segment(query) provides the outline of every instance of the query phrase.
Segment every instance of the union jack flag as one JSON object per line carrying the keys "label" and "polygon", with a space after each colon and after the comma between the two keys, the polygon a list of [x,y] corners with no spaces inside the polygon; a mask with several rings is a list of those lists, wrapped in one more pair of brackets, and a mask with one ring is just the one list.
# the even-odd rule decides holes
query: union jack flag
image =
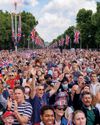
{"label": "union jack flag", "polygon": [[78,44],[79,43],[80,33],[79,31],[76,31],[74,35],[74,43]]}

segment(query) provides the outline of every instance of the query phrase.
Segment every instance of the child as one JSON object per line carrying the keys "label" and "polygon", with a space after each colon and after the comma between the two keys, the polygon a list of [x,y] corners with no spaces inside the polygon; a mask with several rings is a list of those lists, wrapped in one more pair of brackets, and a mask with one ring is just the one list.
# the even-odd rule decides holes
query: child
{"label": "child", "polygon": [[13,112],[9,111],[7,111],[3,114],[2,118],[5,125],[12,125],[14,121],[14,116]]}

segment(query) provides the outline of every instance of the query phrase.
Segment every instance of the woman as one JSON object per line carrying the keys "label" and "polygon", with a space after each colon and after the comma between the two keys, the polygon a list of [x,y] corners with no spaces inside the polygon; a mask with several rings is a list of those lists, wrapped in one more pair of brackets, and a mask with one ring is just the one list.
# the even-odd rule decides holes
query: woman
{"label": "woman", "polygon": [[86,118],[84,112],[80,110],[76,110],[73,114],[73,124],[76,125],[86,125]]}

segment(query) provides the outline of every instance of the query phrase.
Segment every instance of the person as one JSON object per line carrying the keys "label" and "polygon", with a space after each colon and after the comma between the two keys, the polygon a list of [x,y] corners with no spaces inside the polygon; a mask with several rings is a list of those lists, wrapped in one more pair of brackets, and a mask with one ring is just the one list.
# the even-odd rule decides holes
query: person
{"label": "person", "polygon": [[100,88],[100,84],[97,78],[97,76],[95,72],[92,72],[90,76],[91,82],[90,87],[90,91],[92,94],[94,98],[96,95],[96,91],[98,88],[99,86]]}
{"label": "person", "polygon": [[54,107],[55,111],[55,123],[58,125],[67,125],[68,124],[68,120],[66,119],[64,115],[65,113],[66,107],[67,109],[67,104],[65,99],[60,99],[62,98],[58,99],[55,103]]}
{"label": "person", "polygon": [[100,119],[99,121],[100,116],[99,111],[96,107],[92,106],[92,97],[91,93],[85,92],[84,91],[81,95],[82,104],[81,109],[85,114],[87,120],[86,123],[87,121],[86,125],[93,125],[100,124]]}
{"label": "person", "polygon": [[35,125],[36,125],[41,121],[40,116],[40,110],[42,107],[42,106],[50,104],[49,103],[49,99],[55,92],[56,94],[56,92],[60,85],[60,83],[58,83],[53,87],[52,88],[49,92],[45,92],[45,90],[44,85],[40,84],[39,84],[35,86],[35,82],[34,79],[36,76],[35,68],[33,71],[33,68],[31,72],[33,76],[33,83],[31,87],[32,89],[33,94],[32,92],[31,95],[31,104],[33,108],[32,123]]}
{"label": "person", "polygon": [[41,120],[40,124],[38,125],[55,125],[55,122],[54,109],[50,106],[47,105],[42,107],[40,112]]}
{"label": "person", "polygon": [[14,90],[15,100],[11,102],[12,101],[8,101],[8,110],[12,110],[10,111],[14,112],[14,117],[15,115],[14,120],[14,125],[25,124],[26,125],[30,125],[31,121],[32,112],[32,108],[31,104],[25,101],[24,92],[25,94],[25,90],[22,86],[18,86],[14,88]]}
{"label": "person", "polygon": [[73,119],[73,124],[76,125],[86,125],[86,118],[84,112],[80,110],[76,110],[73,114],[73,118],[72,121]]}
{"label": "person", "polygon": [[96,103],[95,105],[98,109],[100,114],[100,86],[96,92]]}
{"label": "person", "polygon": [[13,125],[14,121],[14,116],[13,112],[9,111],[7,111],[3,114],[2,118],[5,125]]}

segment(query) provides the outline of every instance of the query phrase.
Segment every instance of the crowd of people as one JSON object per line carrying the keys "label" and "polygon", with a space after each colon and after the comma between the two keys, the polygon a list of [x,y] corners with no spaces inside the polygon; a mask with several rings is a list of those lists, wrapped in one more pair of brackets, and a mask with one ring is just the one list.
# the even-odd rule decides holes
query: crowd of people
{"label": "crowd of people", "polygon": [[80,49],[63,50],[61,53],[59,49],[51,49],[45,48],[47,49],[26,50],[22,50],[17,52],[4,50],[0,51],[0,124],[3,125],[100,125],[100,51],[95,51]]}

